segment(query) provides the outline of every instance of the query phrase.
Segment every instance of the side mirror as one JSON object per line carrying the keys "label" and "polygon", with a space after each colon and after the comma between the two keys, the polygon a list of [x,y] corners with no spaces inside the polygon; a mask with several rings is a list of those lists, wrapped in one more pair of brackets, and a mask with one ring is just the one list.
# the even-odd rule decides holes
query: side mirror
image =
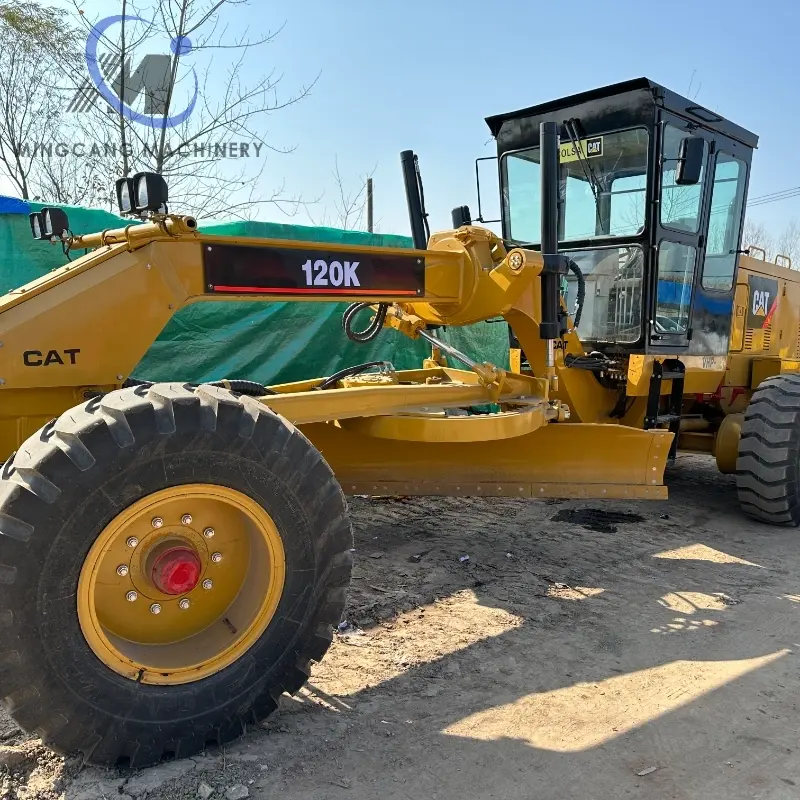
{"label": "side mirror", "polygon": [[675,181],[677,185],[687,186],[699,183],[704,161],[706,145],[705,140],[700,137],[685,137],[680,142]]}
{"label": "side mirror", "polygon": [[478,214],[476,220],[482,224],[496,223],[501,221],[501,192],[498,168],[498,160],[496,156],[479,158],[475,161]]}

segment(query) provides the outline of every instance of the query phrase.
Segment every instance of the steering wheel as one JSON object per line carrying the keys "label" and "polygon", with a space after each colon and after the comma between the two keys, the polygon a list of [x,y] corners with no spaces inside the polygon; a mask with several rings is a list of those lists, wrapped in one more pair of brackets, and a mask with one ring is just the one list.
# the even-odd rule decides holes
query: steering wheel
{"label": "steering wheel", "polygon": [[677,321],[669,317],[662,315],[657,315],[655,321],[657,329],[661,332],[674,333],[678,333],[682,332],[681,328]]}

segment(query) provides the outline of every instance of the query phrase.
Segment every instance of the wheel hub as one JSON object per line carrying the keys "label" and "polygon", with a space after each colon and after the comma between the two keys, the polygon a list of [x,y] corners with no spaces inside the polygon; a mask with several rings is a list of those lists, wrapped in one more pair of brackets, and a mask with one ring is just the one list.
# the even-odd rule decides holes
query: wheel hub
{"label": "wheel hub", "polygon": [[120,674],[143,683],[170,684],[190,682],[218,672],[242,656],[252,646],[271,621],[283,592],[286,568],[282,539],[270,515],[249,496],[223,486],[208,484],[189,484],[162,490],[138,500],[113,519],[99,535],[85,560],[78,586],[78,611],[83,633],[94,653],[108,666]]}
{"label": "wheel hub", "polygon": [[202,570],[202,565],[199,557],[192,547],[181,545],[169,546],[160,552],[152,555],[150,560],[152,565],[149,571],[152,582],[159,591],[171,596],[184,594],[193,591],[199,582]]}

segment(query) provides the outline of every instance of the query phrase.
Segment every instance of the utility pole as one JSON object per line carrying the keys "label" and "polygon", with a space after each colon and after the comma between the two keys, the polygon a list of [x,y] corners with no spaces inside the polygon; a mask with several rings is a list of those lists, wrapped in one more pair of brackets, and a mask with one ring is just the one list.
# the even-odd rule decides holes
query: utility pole
{"label": "utility pole", "polygon": [[373,223],[374,217],[373,210],[374,212],[373,195],[373,180],[370,176],[367,180],[367,228],[368,232],[372,233],[374,227]]}

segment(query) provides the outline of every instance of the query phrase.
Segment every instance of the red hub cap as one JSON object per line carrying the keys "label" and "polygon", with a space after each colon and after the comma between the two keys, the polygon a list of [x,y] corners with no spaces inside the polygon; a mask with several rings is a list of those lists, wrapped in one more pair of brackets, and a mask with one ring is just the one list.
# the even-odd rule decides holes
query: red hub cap
{"label": "red hub cap", "polygon": [[192,591],[198,584],[201,572],[201,562],[194,550],[184,546],[178,546],[169,549],[158,555],[153,564],[151,571],[151,578],[154,585],[163,593],[169,595],[178,595]]}

